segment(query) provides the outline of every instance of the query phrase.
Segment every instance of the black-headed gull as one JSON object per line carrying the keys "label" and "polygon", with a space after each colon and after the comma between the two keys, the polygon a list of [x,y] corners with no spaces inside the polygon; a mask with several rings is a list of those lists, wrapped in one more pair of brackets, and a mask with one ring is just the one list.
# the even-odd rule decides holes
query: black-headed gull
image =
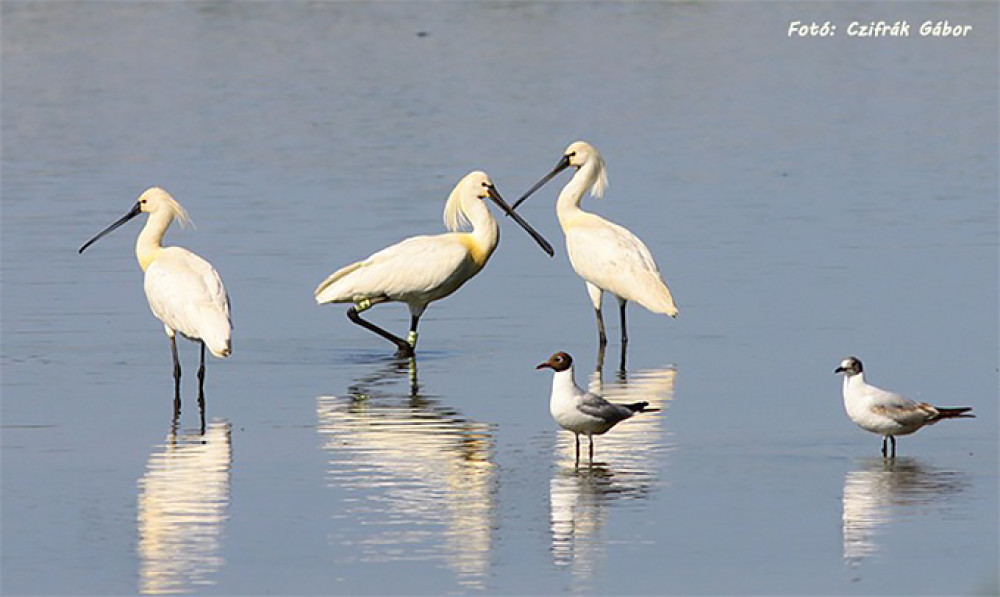
{"label": "black-headed gull", "polygon": [[881,389],[867,383],[864,376],[862,363],[857,357],[849,356],[844,358],[834,372],[844,374],[843,393],[845,409],[851,420],[863,429],[883,436],[881,453],[883,457],[887,456],[887,442],[891,443],[891,456],[895,458],[896,446],[895,436],[911,434],[923,427],[947,418],[974,418],[973,414],[967,414],[971,407],[946,408],[934,406],[928,403],[916,402],[901,395]]}
{"label": "black-headed gull", "polygon": [[600,396],[580,388],[575,381],[572,357],[564,352],[556,352],[545,362],[538,365],[536,369],[551,368],[554,372],[550,402],[550,411],[555,421],[564,429],[574,432],[576,439],[576,462],[579,464],[580,434],[586,434],[590,440],[589,449],[590,461],[593,465],[594,442],[592,436],[604,434],[618,423],[640,412],[650,412],[655,409],[647,409],[648,402],[638,402],[630,404],[612,404]]}

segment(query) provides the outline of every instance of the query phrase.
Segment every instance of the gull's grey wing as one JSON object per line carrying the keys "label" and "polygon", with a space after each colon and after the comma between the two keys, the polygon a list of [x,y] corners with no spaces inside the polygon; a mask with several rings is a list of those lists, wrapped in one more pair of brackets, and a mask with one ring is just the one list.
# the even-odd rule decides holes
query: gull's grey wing
{"label": "gull's grey wing", "polygon": [[578,409],[585,414],[598,418],[609,423],[614,423],[630,417],[634,412],[625,406],[608,402],[607,400],[595,394],[588,392],[581,399],[578,405]]}
{"label": "gull's grey wing", "polygon": [[882,404],[873,406],[872,411],[881,415],[885,416],[902,425],[908,426],[913,425],[920,425],[925,423],[937,415],[937,409],[928,404],[915,403],[909,404],[903,404],[895,403],[893,404]]}

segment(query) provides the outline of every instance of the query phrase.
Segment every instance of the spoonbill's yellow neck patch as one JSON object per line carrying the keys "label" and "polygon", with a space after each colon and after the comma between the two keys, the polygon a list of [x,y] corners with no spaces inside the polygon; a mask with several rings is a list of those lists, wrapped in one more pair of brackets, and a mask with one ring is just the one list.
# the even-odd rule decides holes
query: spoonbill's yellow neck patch
{"label": "spoonbill's yellow neck patch", "polygon": [[[175,218],[177,212],[172,209],[157,209],[150,213],[146,223],[138,236],[136,243],[136,256],[144,272],[156,258],[162,249],[162,240],[167,229]],[[185,218],[180,221],[184,222],[187,219],[185,213]]]}
{"label": "spoonbill's yellow neck patch", "polygon": [[467,250],[471,259],[480,268],[484,267],[496,246],[495,244],[485,243],[478,239],[474,233],[457,233],[457,237],[459,241]]}
{"label": "spoonbill's yellow neck patch", "polygon": [[136,253],[138,261],[143,271],[146,271],[151,264],[155,261],[162,249],[161,247],[155,247],[144,249],[137,247]]}

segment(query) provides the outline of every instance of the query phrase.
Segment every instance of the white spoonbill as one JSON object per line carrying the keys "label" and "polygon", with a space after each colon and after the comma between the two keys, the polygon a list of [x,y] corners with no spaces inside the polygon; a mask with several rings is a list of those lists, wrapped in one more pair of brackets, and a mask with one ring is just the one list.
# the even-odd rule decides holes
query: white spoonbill
{"label": "white spoonbill", "polygon": [[[485,172],[473,171],[461,179],[449,196],[444,211],[444,222],[451,232],[443,234],[414,236],[377,252],[365,259],[343,267],[325,279],[314,291],[316,304],[337,303],[355,303],[347,310],[347,317],[353,322],[396,344],[399,356],[413,356],[416,344],[419,319],[429,303],[449,296],[483,268],[498,244],[499,226],[482,200],[489,198],[519,223],[551,257],[554,253],[551,245],[523,219],[511,211]],[[407,304],[412,318],[409,333],[405,340],[361,318],[360,313],[382,302],[402,302]],[[471,232],[459,231],[465,225],[471,225]]]}
{"label": "white spoonbill", "polygon": [[166,230],[175,218],[185,225],[191,222],[187,212],[169,193],[159,187],[152,187],[141,194],[133,208],[124,216],[96,235],[79,249],[80,254],[95,242],[141,213],[148,213],[149,217],[137,239],[135,251],[139,263],[145,273],[144,288],[152,312],[163,324],[170,343],[174,366],[175,394],[178,398],[181,372],[175,340],[175,332],[201,344],[201,359],[198,373],[199,389],[203,391],[206,345],[214,356],[224,358],[231,354],[231,325],[229,299],[220,276],[210,263],[187,249],[179,247],[162,247],[161,242]]}
{"label": "white spoonbill", "polygon": [[556,352],[547,361],[538,365],[536,369],[551,368],[554,372],[550,402],[550,412],[556,422],[565,429],[574,432],[576,439],[576,462],[579,463],[580,433],[589,437],[589,457],[592,465],[594,449],[593,435],[602,435],[621,421],[631,418],[634,414],[642,412],[652,412],[657,409],[646,409],[649,403],[645,401],[628,404],[618,404],[609,402],[600,396],[580,388],[575,381],[572,356],[564,352]]}
{"label": "white spoonbill", "polygon": [[887,441],[891,443],[891,457],[896,457],[896,443],[895,436],[912,434],[924,426],[933,424],[942,419],[957,418],[975,418],[970,414],[964,414],[973,409],[969,407],[945,408],[925,403],[918,403],[901,395],[881,389],[867,383],[864,376],[862,363],[857,357],[850,356],[844,358],[834,372],[844,375],[843,394],[845,409],[850,419],[863,429],[883,436],[881,452],[884,458],[887,454]]}
{"label": "white spoonbill", "polygon": [[577,171],[560,193],[557,202],[557,215],[566,239],[567,254],[576,273],[585,280],[587,290],[595,310],[601,347],[607,342],[601,308],[603,291],[611,292],[619,301],[623,353],[627,340],[625,308],[627,301],[634,301],[653,312],[675,317],[678,313],[670,291],[661,276],[659,269],[647,247],[630,230],[579,208],[581,200],[588,188],[593,196],[601,198],[607,185],[605,162],[596,149],[584,141],[571,143],[553,170],[536,183],[512,206],[513,210],[548,181],[570,166],[576,167]]}

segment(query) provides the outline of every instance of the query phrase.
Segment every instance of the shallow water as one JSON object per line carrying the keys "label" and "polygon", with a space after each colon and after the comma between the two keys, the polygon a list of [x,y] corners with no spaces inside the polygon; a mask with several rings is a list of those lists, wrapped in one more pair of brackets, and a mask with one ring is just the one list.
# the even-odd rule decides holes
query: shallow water
{"label": "shallow water", "polygon": [[[54,3],[2,3],[2,590],[5,594],[254,593],[977,594],[996,593],[998,550],[998,120],[996,4],[763,3]],[[629,306],[630,341],[623,373],[614,302],[606,302],[610,344],[599,368],[595,324],[583,285],[569,267],[552,207],[564,173],[518,210],[557,247],[551,260],[504,218],[501,245],[482,274],[424,314],[416,362],[394,360],[389,344],[346,321],[343,306],[314,306],[311,291],[329,272],[409,235],[442,232],[441,210],[452,185],[469,170],[485,169],[510,201],[556,163],[564,147],[580,137],[600,148],[610,168],[607,198],[583,205],[634,230],[655,255],[682,311],[676,321]],[[155,183],[170,190],[197,222],[196,230],[171,229],[167,238],[210,259],[233,297],[234,355],[208,363],[205,412],[198,412],[195,345],[181,340],[183,406],[175,418],[168,344],[146,305],[132,247],[140,224],[131,223],[78,256],[76,249]],[[878,458],[879,440],[847,421],[833,369],[847,353],[864,358],[870,381],[932,403],[974,406],[977,419],[946,422],[899,440],[900,459]],[[533,368],[558,349],[575,355],[578,379],[617,401],[647,400],[657,407],[597,439],[594,466],[575,467],[573,436],[556,428],[547,411],[550,374]],[[858,39],[845,36],[849,21],[900,20],[975,24],[967,39]],[[786,37],[790,20],[838,23],[833,39]],[[368,314],[397,333],[407,329],[406,308],[384,304]]]}

